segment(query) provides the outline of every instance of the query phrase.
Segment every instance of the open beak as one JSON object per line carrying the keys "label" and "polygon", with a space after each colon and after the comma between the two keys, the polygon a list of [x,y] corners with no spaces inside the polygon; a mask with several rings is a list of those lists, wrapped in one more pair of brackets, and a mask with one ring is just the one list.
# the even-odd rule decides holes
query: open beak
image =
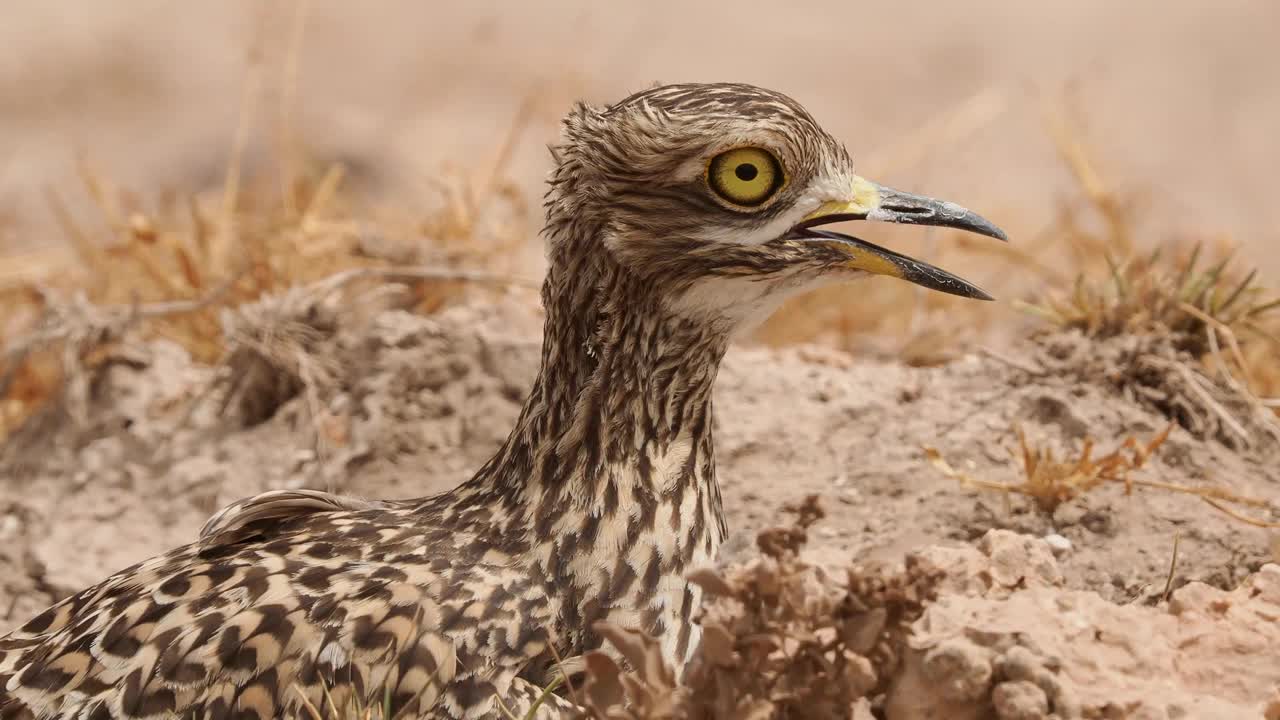
{"label": "open beak", "polygon": [[795,226],[789,234],[791,238],[828,241],[848,255],[847,267],[867,272],[900,278],[934,290],[975,299],[992,300],[991,296],[965,280],[929,264],[892,251],[849,235],[817,228],[822,225],[849,220],[866,220],[956,228],[1007,241],[1005,233],[989,221],[973,212],[953,203],[891,189],[855,176],[850,200],[828,202]]}

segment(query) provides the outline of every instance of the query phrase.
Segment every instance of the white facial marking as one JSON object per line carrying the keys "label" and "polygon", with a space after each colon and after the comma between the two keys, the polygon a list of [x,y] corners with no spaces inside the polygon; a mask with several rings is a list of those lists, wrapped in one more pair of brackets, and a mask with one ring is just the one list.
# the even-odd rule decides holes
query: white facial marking
{"label": "white facial marking", "polygon": [[698,318],[707,323],[723,323],[735,334],[754,328],[770,316],[786,300],[811,287],[814,280],[788,273],[777,275],[767,280],[752,277],[710,276],[697,281],[691,288],[678,297],[670,300],[667,305],[674,313],[683,317]]}
{"label": "white facial marking", "polygon": [[841,202],[850,200],[852,180],[849,176],[841,175],[821,175],[812,180],[809,184],[792,202],[787,211],[777,216],[770,221],[746,232],[727,226],[710,229],[705,235],[707,241],[744,245],[755,245],[770,242],[780,237],[825,203],[833,201]]}

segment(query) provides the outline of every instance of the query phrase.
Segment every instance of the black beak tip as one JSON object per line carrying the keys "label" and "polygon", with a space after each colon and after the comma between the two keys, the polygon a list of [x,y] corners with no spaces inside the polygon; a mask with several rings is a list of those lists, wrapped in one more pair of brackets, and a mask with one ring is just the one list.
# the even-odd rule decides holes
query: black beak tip
{"label": "black beak tip", "polygon": [[997,299],[976,286],[953,275],[939,271],[938,274],[946,278],[941,282],[935,280],[925,283],[918,283],[939,291],[968,299],[992,302]]}
{"label": "black beak tip", "polygon": [[974,215],[972,224],[964,228],[973,232],[1005,242],[1009,242],[1007,234],[998,226],[982,217]]}

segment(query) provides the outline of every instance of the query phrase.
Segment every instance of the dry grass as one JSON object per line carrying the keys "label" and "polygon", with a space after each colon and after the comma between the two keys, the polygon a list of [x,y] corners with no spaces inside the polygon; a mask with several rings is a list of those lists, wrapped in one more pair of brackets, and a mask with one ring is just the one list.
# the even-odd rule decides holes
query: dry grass
{"label": "dry grass", "polygon": [[[530,103],[520,106],[489,167],[473,176],[449,175],[430,188],[423,213],[375,207],[345,190],[343,164],[310,164],[291,128],[294,78],[301,25],[299,17],[287,61],[276,146],[266,172],[250,177],[242,171],[264,73],[261,62],[250,63],[239,122],[234,131],[222,187],[185,195],[144,196],[121,189],[83,157],[78,166],[83,187],[100,214],[90,222],[72,215],[60,190],[50,189],[46,197],[70,248],[8,257],[0,281],[0,443],[52,397],[61,397],[68,386],[85,386],[98,368],[119,359],[120,345],[130,333],[176,341],[202,362],[216,363],[231,350],[220,316],[227,309],[238,308],[300,287],[327,288],[339,277],[339,285],[388,279],[410,284],[415,308],[429,313],[464,295],[477,280],[488,283],[517,268],[532,231],[523,196],[505,176],[507,162],[530,118]],[[534,279],[515,278],[517,285]]]}
{"label": "dry grass", "polygon": [[1280,442],[1280,427],[1275,416],[1280,406],[1280,363],[1275,362],[1280,347],[1280,303],[1274,292],[1258,284],[1256,271],[1234,272],[1229,252],[1195,245],[1176,250],[1155,251],[1121,260],[1108,255],[1106,272],[1078,276],[1071,289],[1022,306],[1048,321],[1051,328],[1084,338],[1073,351],[1063,337],[1050,337],[1045,345],[1060,347],[1049,352],[1045,364],[1085,382],[1108,384],[1140,404],[1152,407],[1199,437],[1214,437],[1235,448]]}
{"label": "dry grass", "polygon": [[[1280,347],[1280,297],[1257,282],[1257,271],[1237,272],[1231,267],[1231,251],[1220,247],[1206,252],[1205,246],[1198,244],[1169,251],[1164,248],[1122,260],[1105,251],[1108,267],[1105,277],[1079,275],[1069,291],[1023,306],[1060,328],[1076,330],[1100,342],[1122,336],[1157,336],[1167,339],[1171,350],[1200,362],[1213,378],[1271,408],[1280,407],[1275,395],[1280,394],[1280,365],[1275,360]],[[1214,259],[1204,260],[1206,254],[1215,255]]]}
{"label": "dry grass", "polygon": [[1226,237],[1158,236],[1146,230],[1135,195],[1117,190],[1099,168],[1081,133],[1059,112],[1046,114],[1048,130],[1078,189],[1051,223],[1023,247],[993,248],[1006,254],[1001,265],[1036,281],[1036,289],[1014,303],[1038,323],[1041,353],[1031,374],[1111,387],[1134,402],[1159,412],[1200,438],[1214,438],[1237,449],[1280,443],[1280,428],[1275,413],[1280,403],[1280,295],[1259,279],[1258,273],[1233,262],[1238,247]]}
{"label": "dry grass", "polygon": [[[533,236],[533,226],[522,196],[504,174],[506,165],[533,112],[529,100],[520,105],[488,168],[471,176],[449,175],[430,188],[424,213],[372,207],[344,189],[345,167],[310,163],[291,128],[296,47],[301,41],[301,25],[295,22],[284,67],[284,87],[272,160],[258,176],[246,177],[243,168],[265,71],[260,62],[249,65],[240,120],[232,135],[226,171],[220,186],[185,196],[165,194],[150,198],[118,187],[85,157],[78,164],[83,189],[98,210],[98,218],[76,218],[63,200],[64,190],[49,190],[48,204],[61,226],[69,248],[10,258],[0,282],[0,345],[0,442],[50,399],[72,385],[86,387],[98,368],[118,360],[121,342],[133,333],[176,341],[204,363],[225,361],[239,335],[227,332],[224,311],[284,296],[303,286],[327,287],[323,279],[355,269],[388,269],[429,262],[413,285],[419,310],[434,311],[464,293],[469,282],[513,271]],[[850,335],[901,331],[906,338],[900,353],[920,365],[942,360],[939,324],[919,320],[949,306],[944,298],[886,285],[881,299],[845,305],[831,326]],[[1005,107],[1002,97],[989,92],[977,95],[882,157],[878,164],[888,169],[914,166],[934,148],[973,132]],[[771,324],[774,341],[812,340],[822,331],[811,323],[826,317],[802,302]],[[885,311],[875,324],[863,319],[889,308],[902,308],[899,292],[908,292],[921,303],[907,315]],[[451,278],[443,269],[473,267]],[[913,328],[894,328],[894,317]],[[785,339],[776,335],[782,327],[791,327]],[[268,329],[277,340],[292,337]]]}
{"label": "dry grass", "polygon": [[1115,191],[1100,172],[1081,136],[1061,115],[1049,115],[1047,124],[1060,154],[1079,186],[1083,207],[1064,207],[1047,241],[1068,250],[1070,259],[1066,267],[1075,269],[1068,284],[1020,306],[1057,327],[1077,330],[1100,342],[1122,336],[1154,336],[1168,339],[1171,349],[1201,363],[1213,379],[1266,407],[1279,408],[1280,399],[1280,294],[1259,279],[1257,269],[1245,269],[1233,262],[1238,246],[1228,238],[1154,238],[1139,243],[1141,216],[1132,197]]}
{"label": "dry grass", "polygon": [[301,690],[297,689],[307,715],[312,720],[390,720],[396,716],[391,711],[390,691],[388,687],[383,703],[379,705],[363,706],[353,698],[346,708],[338,707],[326,690],[324,709],[317,708],[305,695]]}
{"label": "dry grass", "polygon": [[1137,487],[1193,495],[1236,520],[1259,527],[1280,529],[1280,522],[1253,517],[1234,508],[1244,506],[1251,512],[1262,512],[1273,518],[1280,518],[1280,507],[1269,501],[1243,496],[1224,487],[1212,485],[1189,486],[1132,476],[1134,472],[1143,469],[1167,439],[1176,424],[1172,423],[1145,443],[1132,436],[1126,437],[1111,451],[1095,457],[1095,440],[1086,438],[1079,449],[1068,458],[1060,459],[1051,447],[1031,444],[1021,428],[1014,428],[1019,448],[1014,455],[1021,477],[1017,482],[1007,483],[979,478],[955,469],[936,448],[925,447],[924,452],[931,465],[944,475],[968,487],[1010,495],[1014,494],[1029,497],[1039,510],[1050,516],[1061,505],[1108,484],[1123,486],[1127,497]]}
{"label": "dry grass", "polygon": [[[412,285],[416,308],[433,312],[463,294],[465,286],[502,277],[494,272],[449,270],[463,266],[494,267],[491,257],[510,257],[512,246],[524,242],[525,213],[510,185],[500,184],[478,195],[446,188],[441,212],[413,223],[361,220],[341,193],[342,167],[334,165],[319,175],[294,178],[288,197],[248,191],[243,199],[220,202],[218,211],[196,196],[149,211],[123,206],[97,175],[86,173],[86,181],[107,222],[104,236],[93,236],[65,212],[59,213],[80,263],[40,276],[36,267],[29,277],[0,290],[0,313],[10,319],[0,331],[6,350],[0,361],[0,440],[50,397],[58,395],[74,368],[91,372],[104,361],[129,329],[177,342],[201,362],[218,362],[227,349],[219,313],[301,286],[330,284],[341,272],[342,283],[389,278]],[[478,205],[503,205],[510,224],[496,231],[477,225]],[[395,237],[412,260],[430,259],[427,267],[404,267],[405,255],[378,252],[368,239]]]}
{"label": "dry grass", "polygon": [[[461,295],[479,274],[513,272],[533,240],[534,227],[521,194],[505,175],[506,164],[533,112],[531,101],[521,104],[487,168],[470,176],[448,175],[424,199],[425,212],[372,207],[344,188],[344,166],[311,164],[291,127],[301,26],[296,17],[284,66],[273,163],[253,178],[241,172],[264,72],[260,63],[249,68],[241,120],[234,132],[222,186],[188,196],[167,195],[146,199],[116,187],[86,160],[79,164],[84,187],[100,212],[92,224],[68,211],[57,190],[48,199],[72,250],[14,257],[0,278],[0,340],[8,350],[0,360],[0,440],[69,383],[68,367],[81,374],[109,361],[125,329],[177,341],[202,361],[215,362],[227,353],[220,313],[352,269],[422,265],[436,277],[413,283],[419,310],[433,311]],[[1170,337],[1174,348],[1201,361],[1205,379],[1231,387],[1257,407],[1280,408],[1279,314],[1254,274],[1232,269],[1220,243],[1189,245],[1182,251],[1139,252],[1136,203],[1104,182],[1080,136],[1057,116],[1050,116],[1049,129],[1080,191],[1044,231],[1008,246],[958,234],[928,235],[930,261],[1000,268],[999,278],[1018,276],[1053,290],[1022,305],[1058,327],[1075,328],[1096,338],[1146,334]],[[988,306],[928,292],[903,283],[871,282],[812,293],[785,306],[756,335],[772,346],[815,341],[862,350],[870,342],[911,365],[936,365],[1002,331]],[[869,161],[869,171],[888,177],[914,169],[940,148],[961,142],[1005,110],[1008,100],[998,92],[976,94]],[[1211,414],[1238,436],[1250,435],[1235,413],[1201,397],[1212,393],[1194,378],[1177,399],[1164,403],[1171,414]],[[107,308],[111,333],[96,325],[72,332],[58,324],[88,306]],[[438,272],[464,266],[474,269],[451,281]],[[70,334],[95,340],[66,350]],[[1017,288],[990,287],[1005,297]]]}
{"label": "dry grass", "polygon": [[265,12],[249,56],[238,123],[233,131],[221,186],[185,195],[163,193],[150,198],[118,187],[83,155],[78,164],[80,179],[100,216],[89,222],[70,213],[59,189],[47,190],[48,205],[62,228],[69,248],[6,258],[0,288],[0,443],[50,399],[86,387],[97,369],[119,359],[120,344],[130,332],[177,342],[203,363],[226,361],[235,333],[225,333],[223,312],[291,291],[319,303],[325,293],[358,281],[389,280],[410,284],[416,308],[430,313],[463,295],[478,280],[488,283],[516,269],[531,232],[525,199],[505,174],[509,158],[531,118],[531,102],[521,104],[487,168],[470,176],[446,172],[422,200],[425,212],[373,207],[345,189],[346,168],[336,163],[319,165],[309,159],[295,129],[298,66],[309,4],[304,0],[294,4],[280,76],[281,93],[271,134],[273,144],[265,171],[251,177],[243,171],[267,72],[264,49],[271,33]]}

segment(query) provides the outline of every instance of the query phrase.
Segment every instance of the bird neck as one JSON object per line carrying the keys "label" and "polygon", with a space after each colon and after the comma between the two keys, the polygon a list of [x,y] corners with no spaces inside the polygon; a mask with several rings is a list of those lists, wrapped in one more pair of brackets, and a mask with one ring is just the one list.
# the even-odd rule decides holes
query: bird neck
{"label": "bird neck", "polygon": [[501,498],[534,523],[547,522],[575,509],[598,516],[629,515],[632,502],[651,507],[659,497],[680,504],[685,497],[696,498],[696,517],[685,520],[723,536],[719,491],[715,484],[712,427],[712,388],[729,338],[725,333],[666,311],[653,284],[598,252],[578,252],[563,243],[559,248],[566,257],[552,257],[543,295],[546,314],[540,371],[514,429],[503,447],[469,484],[489,499]]}

